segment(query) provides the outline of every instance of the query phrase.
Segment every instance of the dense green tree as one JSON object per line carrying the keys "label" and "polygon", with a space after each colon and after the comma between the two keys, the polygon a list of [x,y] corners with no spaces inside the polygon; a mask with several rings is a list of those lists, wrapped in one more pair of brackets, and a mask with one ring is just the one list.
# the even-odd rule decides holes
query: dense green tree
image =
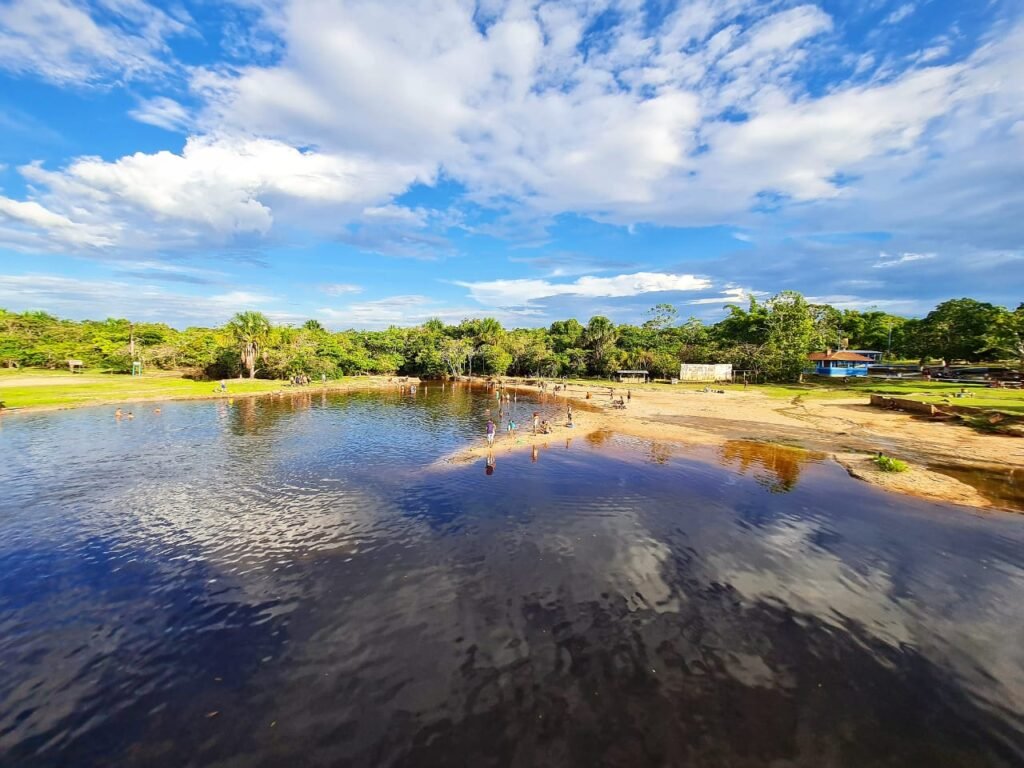
{"label": "dense green tree", "polygon": [[767,312],[765,316],[765,348],[768,355],[770,373],[781,380],[796,381],[806,367],[808,354],[821,346],[821,330],[816,327],[814,310],[799,293],[792,291],[783,291],[766,302]]}
{"label": "dense green tree", "polygon": [[1014,311],[1000,314],[990,332],[985,346],[1013,358],[1020,370],[1024,373],[1024,303],[1020,303]]}
{"label": "dense green tree", "polygon": [[692,318],[679,325],[671,305],[656,305],[642,325],[618,324],[597,315],[585,327],[574,319],[553,322],[548,328],[507,330],[494,318],[468,319],[452,327],[435,318],[418,327],[332,332],[315,320],[298,327],[274,326],[261,313],[242,312],[224,327],[175,329],[159,323],[136,323],[121,319],[74,322],[40,312],[0,312],[0,366],[65,367],[67,359],[82,359],[87,366],[113,371],[130,371],[132,360],[143,360],[148,368],[180,370],[193,377],[256,376],[284,377],[298,373],[332,377],[362,373],[397,373],[426,376],[477,374],[529,376],[607,375],[619,367],[647,369],[655,377],[675,376],[680,362],[701,363],[728,362],[759,377],[790,381],[801,375],[808,352],[847,341],[851,347],[891,351],[893,356],[942,357],[947,360],[1009,359],[1024,367],[1024,304],[1013,311],[965,298],[942,303],[924,319],[907,319],[875,309],[857,311],[810,304],[796,292],[785,292],[764,301],[752,297],[746,306],[730,305],[726,318],[711,326]]}
{"label": "dense green tree", "polygon": [[929,356],[940,358],[947,364],[960,360],[971,362],[995,357],[992,330],[1001,325],[1006,309],[968,298],[960,298],[941,303],[922,320],[919,329],[919,350],[923,352],[922,357]]}

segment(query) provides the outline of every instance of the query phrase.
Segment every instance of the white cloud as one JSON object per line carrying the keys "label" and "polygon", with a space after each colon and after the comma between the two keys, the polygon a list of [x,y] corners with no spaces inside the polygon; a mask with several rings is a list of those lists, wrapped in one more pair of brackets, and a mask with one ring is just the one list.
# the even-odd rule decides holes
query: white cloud
{"label": "white cloud", "polygon": [[[42,203],[24,202],[20,218],[24,222],[32,212],[36,223],[58,248],[68,246],[71,216],[92,235],[78,244],[157,250],[232,242],[237,237],[268,235],[275,221],[275,212],[310,227],[339,225],[334,218],[325,222],[316,215],[328,209],[337,217],[355,217],[369,203],[386,200],[422,176],[416,168],[298,149],[274,140],[219,136],[190,137],[182,152],[139,153],[108,162],[96,157],[79,158],[63,170],[50,171],[35,163],[18,169],[34,187]],[[17,246],[21,240],[0,226],[0,241]],[[43,203],[51,215],[46,219],[41,210]]]}
{"label": "white cloud", "polygon": [[[907,60],[868,81],[858,77],[810,92],[805,82],[834,64],[839,43],[832,18],[812,4],[783,9],[749,0],[693,0],[652,28],[630,2],[508,4],[324,2],[296,0],[267,8],[261,33],[277,35],[272,63],[192,69],[192,94],[205,105],[182,152],[138,153],[110,161],[85,156],[54,172],[34,164],[21,169],[32,188],[22,203],[39,205],[57,218],[23,216],[0,230],[0,242],[30,250],[96,247],[142,252],[272,241],[290,232],[330,233],[366,251],[428,258],[452,249],[438,233],[451,224],[426,211],[394,202],[413,185],[445,179],[465,187],[467,200],[503,214],[477,231],[528,235],[569,211],[616,224],[717,225],[756,229],[763,209],[779,208],[809,228],[846,232],[865,227],[930,235],[958,224],[960,237],[1020,243],[1019,223],[1004,214],[1019,200],[1020,140],[1024,114],[1019,76],[1024,27],[1006,25],[968,58],[939,67]],[[136,2],[133,14],[149,57],[181,23]],[[159,96],[136,108],[135,118],[178,129],[190,118],[184,106]],[[82,81],[123,66],[96,54],[63,78]],[[29,5],[18,0],[0,34],[38,29]],[[42,15],[74,7],[54,0],[41,0]],[[66,219],[88,234],[73,242]],[[873,60],[870,51],[856,51],[850,62]],[[53,62],[79,61],[58,51]],[[910,242],[908,250],[938,247]]]}
{"label": "white cloud", "polygon": [[905,3],[893,11],[884,19],[882,23],[888,25],[892,25],[897,24],[914,13],[915,7],[913,3]]}
{"label": "white cloud", "polygon": [[754,291],[739,287],[729,287],[722,290],[722,295],[715,297],[707,297],[686,301],[688,305],[742,304],[747,302],[753,296],[762,295],[762,292]]}
{"label": "white cloud", "polygon": [[188,32],[189,21],[181,11],[173,16],[140,0],[123,0],[99,3],[101,11],[77,0],[10,0],[0,4],[0,67],[16,74],[32,74],[59,84],[75,83],[80,84],[95,83],[107,78],[128,79],[157,74],[168,71],[166,38]]}
{"label": "white cloud", "polygon": [[4,240],[13,245],[21,243],[35,245],[41,244],[38,238],[37,231],[45,231],[58,244],[75,247],[80,246],[99,247],[111,244],[111,240],[99,228],[75,222],[66,216],[48,209],[34,201],[19,201],[0,196],[0,243]]}
{"label": "white cloud", "polygon": [[167,97],[160,96],[141,101],[137,107],[129,112],[130,116],[137,121],[163,128],[170,131],[181,132],[188,128],[193,120],[189,111],[178,102]]}
{"label": "white cloud", "polygon": [[0,275],[0,305],[13,310],[42,309],[66,317],[80,318],[127,317],[174,323],[180,325],[200,323],[222,323],[242,308],[263,310],[273,317],[281,317],[283,313],[276,309],[277,299],[272,296],[250,291],[238,290],[210,295],[178,293],[144,282],[96,279],[89,280],[42,274]]}
{"label": "white cloud", "polygon": [[350,304],[344,307],[320,308],[314,314],[326,324],[335,328],[386,328],[392,326],[412,326],[421,324],[432,318],[439,318],[447,323],[457,323],[467,318],[493,317],[504,323],[523,325],[524,320],[535,319],[541,315],[541,311],[529,309],[482,309],[478,307],[453,307],[422,295],[399,295]]}
{"label": "white cloud", "polygon": [[872,265],[875,268],[887,268],[911,262],[933,259],[937,256],[933,253],[918,253],[906,252],[897,256],[882,251],[879,255],[880,261]]}
{"label": "white cloud", "polygon": [[607,277],[583,276],[570,283],[556,283],[541,279],[514,279],[477,282],[457,282],[456,284],[468,289],[471,297],[482,304],[494,307],[511,307],[527,305],[536,300],[558,296],[572,296],[592,298],[617,297],[627,297],[656,292],[685,292],[702,290],[710,287],[710,281],[698,276],[643,272]]}
{"label": "white cloud", "polygon": [[363,288],[359,285],[344,283],[332,283],[328,284],[323,284],[319,286],[319,290],[325,294],[334,296],[347,294],[358,293],[362,292]]}

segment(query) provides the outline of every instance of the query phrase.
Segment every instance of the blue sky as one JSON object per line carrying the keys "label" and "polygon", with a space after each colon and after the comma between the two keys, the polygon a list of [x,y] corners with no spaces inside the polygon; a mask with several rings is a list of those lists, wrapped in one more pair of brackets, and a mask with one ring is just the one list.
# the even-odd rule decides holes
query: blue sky
{"label": "blue sky", "polygon": [[328,0],[148,3],[143,0],[0,0],[0,307],[45,310],[74,318],[122,316],[188,325],[220,323],[239,309],[259,309],[282,323],[316,317],[332,328],[375,328],[492,314],[512,326],[538,326],[568,316],[637,321],[654,303],[673,302],[684,317],[721,318],[724,304],[789,288],[844,307],[922,314],[941,300],[966,295],[1015,307],[1024,295],[1024,5],[1001,0],[837,0],[810,2],[567,0],[554,2],[393,0],[387,3]]}

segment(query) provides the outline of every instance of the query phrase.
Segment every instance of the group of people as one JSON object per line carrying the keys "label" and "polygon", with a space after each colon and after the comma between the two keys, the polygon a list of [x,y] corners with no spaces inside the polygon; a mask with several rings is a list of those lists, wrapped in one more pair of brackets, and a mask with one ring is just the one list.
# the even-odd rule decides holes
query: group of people
{"label": "group of people", "polygon": [[[548,419],[541,419],[540,411],[534,411],[532,420],[533,434],[552,434],[554,428]],[[497,424],[489,414],[486,429],[486,435],[488,446],[493,446],[497,431]],[[514,437],[518,429],[518,425],[511,412],[507,422],[506,431],[509,437]],[[572,405],[567,405],[567,428],[574,428]]]}

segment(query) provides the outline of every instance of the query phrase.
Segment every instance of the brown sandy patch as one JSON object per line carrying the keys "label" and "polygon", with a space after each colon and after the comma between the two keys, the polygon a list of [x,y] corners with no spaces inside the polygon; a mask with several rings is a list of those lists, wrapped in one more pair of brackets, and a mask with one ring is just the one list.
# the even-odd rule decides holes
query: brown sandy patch
{"label": "brown sandy patch", "polygon": [[[888,490],[940,501],[982,508],[996,506],[968,484],[927,468],[931,464],[968,468],[989,467],[1024,468],[1024,441],[1003,435],[983,434],[956,423],[940,422],[870,407],[866,398],[818,400],[811,398],[775,399],[755,390],[717,392],[631,388],[632,398],[625,410],[611,409],[607,388],[591,387],[592,399],[586,400],[587,387],[573,384],[567,392],[541,394],[542,402],[564,403],[570,399],[576,404],[576,429],[566,429],[563,418],[551,435],[533,435],[524,430],[514,439],[499,434],[493,451],[506,452],[589,435],[601,430],[645,439],[714,446],[737,440],[787,444],[832,455],[857,478]],[[879,450],[908,462],[912,469],[905,473],[885,473],[875,469],[869,458]],[[459,463],[486,456],[489,451],[483,439],[442,460]],[[518,388],[537,394],[539,389],[523,385]],[[625,394],[627,388],[616,389],[616,397]],[[579,406],[588,406],[593,410],[583,411]]]}

